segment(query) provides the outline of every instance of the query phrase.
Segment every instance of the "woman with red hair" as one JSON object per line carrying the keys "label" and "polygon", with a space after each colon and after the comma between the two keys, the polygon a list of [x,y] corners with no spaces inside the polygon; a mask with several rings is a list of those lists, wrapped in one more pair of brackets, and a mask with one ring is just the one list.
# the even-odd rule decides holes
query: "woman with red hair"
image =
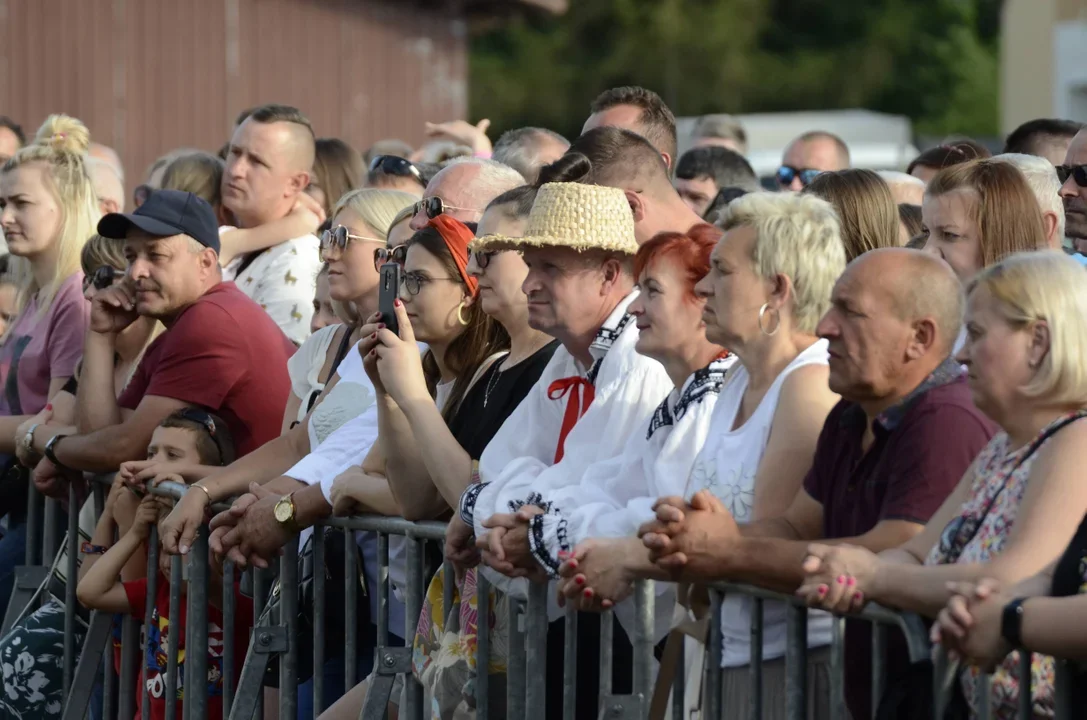
{"label": "woman with red hair", "polygon": [[[592,604],[592,593],[609,598],[606,606],[627,596],[633,579],[633,566],[649,556],[635,533],[640,524],[653,516],[652,506],[658,497],[683,493],[694,459],[706,440],[718,393],[734,360],[724,349],[707,340],[702,314],[705,301],[694,293],[695,284],[709,272],[710,254],[723,232],[713,226],[701,224],[684,233],[660,233],[640,247],[634,261],[640,293],[629,308],[639,329],[636,351],[662,363],[675,387],[646,422],[645,430],[633,435],[620,457],[590,466],[577,485],[538,489],[548,513],[534,517],[533,552],[543,566],[559,567],[571,556],[580,576],[563,583],[568,598],[578,597],[587,610]],[[657,602],[657,639],[667,632],[672,613],[672,601]],[[616,616],[630,630],[634,611],[631,602],[620,602]],[[669,585],[659,584],[658,593],[670,592]]]}

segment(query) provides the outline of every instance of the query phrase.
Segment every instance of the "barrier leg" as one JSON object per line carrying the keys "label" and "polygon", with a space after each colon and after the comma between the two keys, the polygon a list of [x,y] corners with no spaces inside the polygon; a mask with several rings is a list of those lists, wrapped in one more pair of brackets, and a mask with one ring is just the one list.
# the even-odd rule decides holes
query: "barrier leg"
{"label": "barrier leg", "polygon": [[27,567],[38,565],[41,557],[40,552],[43,546],[42,527],[43,521],[44,499],[36,489],[33,482],[29,482],[27,503],[25,563]]}
{"label": "barrier leg", "polygon": [[[405,603],[405,641],[409,644],[407,649],[410,654],[410,647],[422,608],[423,590],[423,552],[424,540],[409,536],[407,551],[407,583]],[[423,720],[423,696],[422,687],[409,671],[404,678],[406,693],[406,707],[401,709],[406,712],[406,720]]]}
{"label": "barrier leg", "polygon": [[[547,584],[530,583],[529,588],[526,619],[526,653],[529,658],[546,658],[548,622]],[[543,720],[546,716],[546,672],[526,672],[526,704],[524,717],[528,720]],[[602,651],[601,655],[609,654]],[[565,631],[570,634],[570,628]]]}
{"label": "barrier leg", "polygon": [[[325,554],[325,531],[323,526],[318,525],[313,528],[312,540],[313,546],[313,590],[314,594],[313,611],[313,656],[312,660],[313,674],[312,700],[314,720],[319,716],[323,709],[324,689],[324,673],[325,607],[324,603],[326,579]],[[351,686],[345,683],[345,693]]]}
{"label": "barrier leg", "polygon": [[[112,649],[109,642],[113,616],[99,612],[92,612],[83,648],[73,675],[70,693],[66,695],[66,700],[62,720],[82,720],[87,712],[99,667],[102,662],[104,653]],[[112,656],[108,661],[112,668]],[[112,716],[104,715],[107,719]]]}
{"label": "barrier leg", "polygon": [[830,710],[832,720],[844,720],[846,715],[845,708],[844,681],[844,645],[845,619],[837,616],[832,618],[831,666]]}
{"label": "barrier leg", "polygon": [[121,665],[119,688],[119,699],[120,717],[125,718],[135,717],[135,683],[137,679],[137,664],[140,658],[139,647],[140,630],[138,621],[130,616],[126,616],[122,622]]}
{"label": "barrier leg", "polygon": [[1055,720],[1073,720],[1075,710],[1082,712],[1083,708],[1073,709],[1073,693],[1068,662],[1064,660],[1055,660]]}
{"label": "barrier leg", "polygon": [[[577,647],[578,613],[572,603],[568,603],[565,612],[564,650],[563,705],[563,720],[575,720],[576,710],[577,664]],[[605,654],[602,649],[601,656]]]}
{"label": "barrier leg", "polygon": [[79,548],[78,543],[78,511],[76,487],[69,484],[69,507],[66,540],[65,622],[64,627],[65,634],[63,664],[63,696],[68,698],[72,685],[76,655],[75,640],[78,604],[76,594],[77,578],[78,574],[77,565]]}
{"label": "barrier leg", "polygon": [[520,602],[510,597],[509,606],[509,650],[507,670],[507,718],[525,718],[525,702],[526,698],[525,689],[526,676],[525,633],[525,623],[523,609]]}
{"label": "barrier leg", "polygon": [[236,601],[234,583],[234,563],[224,558],[223,569],[223,588],[222,597],[223,621],[223,663],[224,671],[222,680],[223,690],[223,706],[224,714],[228,714],[233,703],[234,691],[234,670],[236,662],[235,632],[236,628]]}
{"label": "barrier leg", "polygon": [[1032,674],[1031,670],[1032,654],[1028,652],[1019,651],[1019,692],[1018,717],[1022,720],[1031,720],[1033,716],[1032,689]]}
{"label": "barrier leg", "polygon": [[[154,615],[155,602],[157,597],[157,584],[159,573],[158,567],[159,561],[158,533],[157,526],[152,524],[147,544],[147,566],[146,570],[147,586],[145,600],[144,632],[150,639],[151,627]],[[148,668],[148,664],[144,658],[145,654],[141,652],[140,672],[141,682],[140,693],[142,697],[141,714],[141,720],[150,720],[151,715]]]}
{"label": "barrier leg", "polygon": [[[294,537],[285,545],[281,563],[281,588],[280,625],[286,628],[287,646],[285,654],[280,655],[280,672],[279,693],[281,718],[296,718],[298,682],[297,659],[298,573],[298,538]],[[314,672],[320,672],[321,668],[315,668]]]}
{"label": "barrier leg", "polygon": [[722,709],[721,702],[722,684],[721,669],[722,647],[722,634],[721,618],[722,596],[720,592],[711,590],[711,617],[708,642],[708,657],[705,663],[704,700],[703,699],[704,715],[705,720],[721,720]]}
{"label": "barrier leg", "polygon": [[807,683],[808,679],[807,656],[807,634],[808,612],[806,608],[790,604],[786,608],[787,632],[786,659],[786,715],[789,720],[804,720],[807,714]]}
{"label": "barrier leg", "polygon": [[377,629],[374,669],[360,716],[360,720],[383,720],[387,715],[387,709],[397,674],[403,674],[410,676],[411,668],[410,648],[390,648],[388,639],[389,619],[389,536],[383,533],[378,533],[378,577],[377,590],[378,606]]}
{"label": "barrier leg", "polygon": [[872,627],[872,693],[871,700],[873,717],[877,713],[879,705],[886,688],[886,671],[885,666],[886,660],[887,636],[888,628],[880,623],[874,623]]}
{"label": "barrier leg", "polygon": [[180,650],[180,625],[181,595],[183,579],[182,563],[187,562],[187,558],[175,555],[171,559],[170,591],[169,600],[169,624],[167,628],[167,672],[165,686],[165,706],[167,718],[178,718],[177,710],[178,692],[178,658]]}
{"label": "barrier leg", "polygon": [[345,626],[346,635],[345,656],[345,677],[344,686],[345,690],[354,687],[358,681],[357,662],[358,650],[357,646],[358,630],[357,618],[355,610],[358,604],[359,580],[354,531],[345,529],[343,533],[344,551],[344,566],[345,588],[344,596],[346,621]]}
{"label": "barrier leg", "polygon": [[749,708],[751,720],[761,720],[762,716],[763,683],[762,670],[764,619],[764,602],[762,598],[752,598],[750,669],[750,687]]}
{"label": "barrier leg", "polygon": [[490,720],[489,704],[490,635],[489,630],[490,608],[490,588],[489,581],[480,573],[476,575],[477,587],[477,646],[476,669],[476,701],[477,717],[481,720]]}

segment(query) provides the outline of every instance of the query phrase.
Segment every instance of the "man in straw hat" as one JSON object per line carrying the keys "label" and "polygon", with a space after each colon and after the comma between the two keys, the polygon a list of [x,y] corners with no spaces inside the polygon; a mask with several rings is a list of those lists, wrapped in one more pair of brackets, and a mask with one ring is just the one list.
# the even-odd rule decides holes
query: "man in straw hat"
{"label": "man in straw hat", "polygon": [[574,142],[565,156],[540,172],[540,182],[578,182],[617,188],[623,191],[634,219],[636,241],[640,245],[661,232],[685,232],[703,221],[682,199],[672,184],[668,168],[655,148],[643,137],[631,131],[615,127],[600,127],[587,131]]}
{"label": "man in straw hat", "polygon": [[[530,271],[522,287],[528,297],[530,325],[562,342],[539,381],[498,432],[479,459],[479,481],[465,492],[447,536],[447,552],[454,560],[465,562],[475,557],[474,536],[485,549],[486,572],[498,589],[523,594],[525,581],[510,578],[529,576],[542,580],[556,572],[548,552],[534,553],[529,545],[528,521],[508,512],[540,504],[542,489],[578,482],[590,465],[619,456],[632,433],[640,431],[652,412],[673,386],[662,365],[635,352],[638,330],[627,308],[636,296],[631,262],[637,250],[633,218],[624,192],[614,188],[572,183],[552,183],[541,186],[524,238],[485,237],[475,240],[473,251],[497,247],[521,249]],[[595,680],[587,677],[578,683],[579,706],[584,701],[590,715],[595,713]],[[550,642],[561,642],[562,622],[553,626]],[[599,620],[587,617],[578,634],[593,635],[590,624]],[[557,682],[562,676],[561,664],[548,672]],[[619,650],[614,657],[628,663],[630,655]],[[617,630],[618,642],[627,642]]]}

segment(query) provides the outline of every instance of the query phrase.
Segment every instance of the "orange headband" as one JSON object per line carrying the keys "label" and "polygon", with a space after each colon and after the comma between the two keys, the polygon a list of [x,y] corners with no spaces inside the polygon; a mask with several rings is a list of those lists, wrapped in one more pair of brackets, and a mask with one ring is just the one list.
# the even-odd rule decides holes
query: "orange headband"
{"label": "orange headband", "polygon": [[455,263],[461,277],[473,297],[475,296],[478,290],[478,281],[467,272],[468,256],[468,245],[475,237],[471,229],[459,221],[443,214],[436,217],[429,221],[428,226],[434,228],[443,239]]}

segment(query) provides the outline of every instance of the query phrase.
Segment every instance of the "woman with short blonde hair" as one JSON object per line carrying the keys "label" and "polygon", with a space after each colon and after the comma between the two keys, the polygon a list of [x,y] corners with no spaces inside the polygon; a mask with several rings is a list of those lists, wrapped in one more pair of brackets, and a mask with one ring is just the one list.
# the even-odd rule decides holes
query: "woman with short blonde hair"
{"label": "woman with short blonde hair", "polygon": [[836,172],[826,172],[819,175],[801,192],[819,197],[833,204],[840,222],[847,263],[871,249],[899,246],[899,220],[898,209],[889,186],[876,172],[864,169],[848,169]]}
{"label": "woman with short blonde hair", "polygon": [[[1053,565],[1075,535],[1087,512],[1087,486],[1082,479],[1082,469],[1087,463],[1087,423],[1079,421],[1087,414],[1087,372],[1080,366],[1087,349],[1087,271],[1071,258],[1058,252],[1016,253],[985,269],[971,283],[967,314],[968,339],[957,359],[966,365],[974,403],[1002,429],[979,454],[960,482],[922,532],[902,546],[877,555],[857,547],[812,545],[805,566],[808,576],[799,592],[813,605],[842,612],[858,609],[869,601],[935,618],[954,597],[961,583],[974,584],[987,577],[989,584],[1009,588]],[[992,705],[997,717],[1014,717],[1018,703],[1017,653],[1006,656],[992,680]],[[1034,656],[1034,716],[1053,716],[1053,660]],[[965,699],[976,708],[977,669],[963,675]]]}

